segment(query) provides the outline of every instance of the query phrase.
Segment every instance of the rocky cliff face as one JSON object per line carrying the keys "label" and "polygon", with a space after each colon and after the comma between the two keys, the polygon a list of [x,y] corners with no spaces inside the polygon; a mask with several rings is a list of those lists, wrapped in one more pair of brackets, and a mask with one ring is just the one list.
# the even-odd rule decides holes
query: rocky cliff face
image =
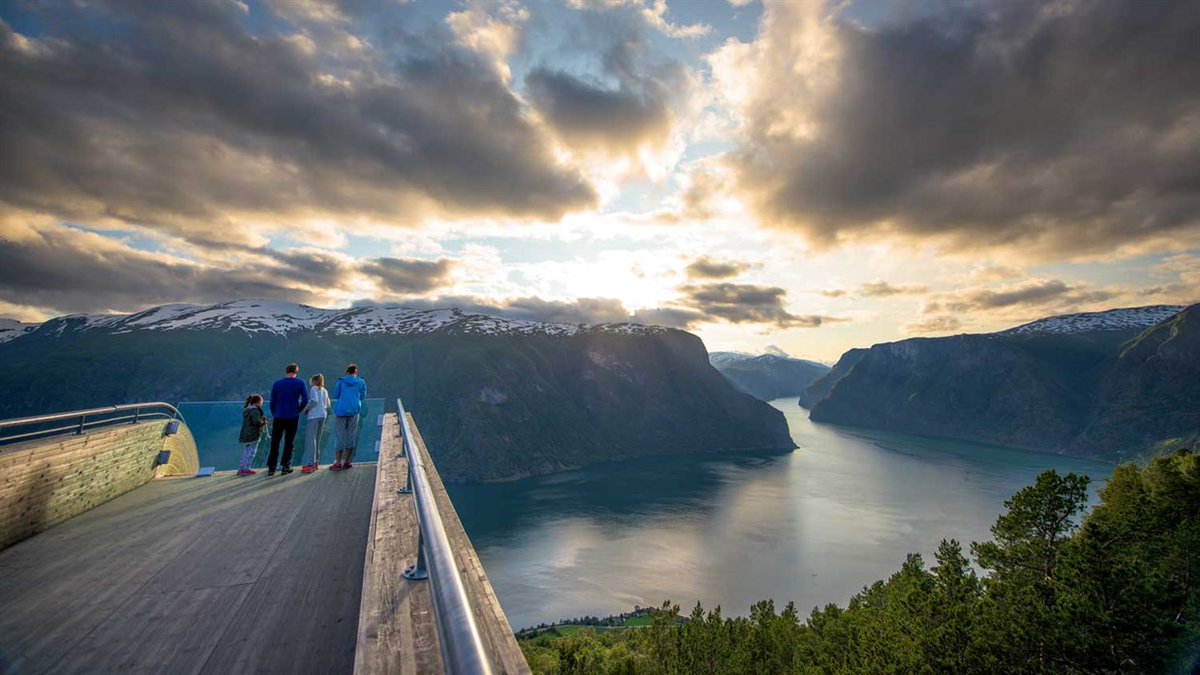
{"label": "rocky cliff face", "polygon": [[0,388],[21,394],[0,398],[0,418],[137,400],[242,400],[249,392],[266,392],[288,362],[299,362],[304,376],[323,371],[331,382],[350,361],[358,363],[374,397],[402,397],[417,421],[446,480],[498,480],[547,473],[602,461],[642,455],[789,449],[794,447],[781,412],[734,389],[709,364],[704,346],[696,336],[673,329],[626,324],[596,325],[544,324],[462,313],[457,310],[417,311],[385,306],[333,311],[266,301],[239,301],[210,307],[172,305],[128,316],[79,316],[54,319],[0,342]]}
{"label": "rocky cliff face", "polygon": [[800,402],[811,407],[812,420],[1113,459],[1127,458],[1160,441],[1200,431],[1200,332],[1196,329],[1198,306],[1141,308],[1046,319],[1001,333],[907,340],[848,352],[829,374],[809,387]]}
{"label": "rocky cliff face", "polygon": [[710,355],[710,361],[736,388],[765,401],[786,397],[797,396],[814,381],[829,372],[829,366],[811,361],[770,354],[756,356],[731,352],[717,352]]}

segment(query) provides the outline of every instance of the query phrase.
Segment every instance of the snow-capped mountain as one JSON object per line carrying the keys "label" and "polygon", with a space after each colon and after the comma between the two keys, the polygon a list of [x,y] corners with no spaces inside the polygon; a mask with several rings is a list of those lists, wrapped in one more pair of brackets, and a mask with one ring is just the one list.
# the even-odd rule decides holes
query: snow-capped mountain
{"label": "snow-capped mountain", "polygon": [[1094,457],[1109,461],[1125,461],[1159,446],[1176,448],[1200,436],[1200,313],[1199,304],[1186,307],[1156,306],[1052,317],[999,333],[911,339],[848,351],[828,374],[807,387],[801,399],[815,421]]}
{"label": "snow-capped mountain", "polygon": [[737,352],[721,351],[719,352],[710,352],[709,357],[710,363],[715,367],[720,369],[731,364],[755,358],[755,355],[744,352]]}
{"label": "snow-capped mountain", "polygon": [[66,331],[99,331],[120,334],[141,330],[165,331],[213,329],[257,334],[262,333],[282,336],[307,331],[348,335],[412,335],[442,331],[459,334],[511,334],[567,336],[585,333],[653,334],[667,330],[661,327],[622,323],[612,324],[581,324],[549,323],[510,319],[468,312],[455,308],[427,310],[412,309],[397,305],[372,305],[342,309],[325,309],[274,300],[245,299],[211,305],[169,304],[126,315],[70,315],[52,319],[38,326],[11,323],[23,329],[0,323],[0,341],[12,338],[31,330],[61,334]]}
{"label": "snow-capped mountain", "polygon": [[763,400],[768,400],[799,395],[806,387],[829,371],[829,366],[811,361],[792,358],[779,352],[756,355],[739,352],[714,352],[709,355],[709,362],[738,389]]}
{"label": "snow-capped mountain", "polygon": [[26,324],[12,319],[0,318],[0,343],[13,339],[35,328],[37,324]]}
{"label": "snow-capped mountain", "polygon": [[1147,328],[1167,319],[1182,311],[1186,307],[1173,305],[1157,305],[1135,308],[1125,308],[1096,312],[1069,314],[1044,318],[998,333],[998,335],[1009,335],[1042,333],[1063,334],[1096,331],[1123,330],[1133,328]]}
{"label": "snow-capped mountain", "polygon": [[332,310],[272,301],[242,300],[209,306],[166,305],[130,315],[80,315],[55,318],[0,345],[0,390],[21,394],[0,398],[0,419],[135,401],[241,401],[252,392],[268,392],[287,363],[298,363],[303,377],[323,372],[330,387],[348,363],[356,363],[371,395],[392,403],[400,395],[418,420],[444,479],[461,481],[508,479],[575,468],[596,462],[655,454],[788,449],[794,447],[782,412],[738,392],[710,366],[700,338],[680,330],[631,324],[580,325],[511,320],[453,309],[415,310],[389,304]]}

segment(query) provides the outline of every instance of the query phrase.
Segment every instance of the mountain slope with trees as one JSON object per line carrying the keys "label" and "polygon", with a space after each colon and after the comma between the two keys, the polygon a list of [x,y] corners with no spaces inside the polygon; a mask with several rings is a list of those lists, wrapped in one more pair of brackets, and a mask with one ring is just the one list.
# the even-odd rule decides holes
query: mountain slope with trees
{"label": "mountain slope with trees", "polygon": [[942,541],[931,569],[912,553],[896,573],[863,589],[843,607],[832,604],[814,609],[805,621],[791,602],[779,613],[771,600],[754,604],[748,617],[724,618],[719,607],[706,613],[698,603],[688,618],[679,617],[679,607],[668,602],[655,613],[651,628],[600,632],[585,630],[559,637],[548,633],[521,643],[534,673],[714,674],[719,673],[1160,673],[1186,675],[1200,666],[1200,455],[1183,450],[1156,458],[1144,470],[1130,464],[1118,467],[1101,493],[1101,502],[1086,517],[1088,478],[1048,471],[1005,503],[1008,511],[997,518],[990,540],[970,547],[985,576],[977,576],[958,541]]}
{"label": "mountain slope with trees", "polygon": [[56,318],[0,344],[0,388],[21,395],[0,398],[0,418],[138,401],[241,400],[250,392],[266,392],[288,362],[300,363],[302,377],[323,371],[330,384],[351,361],[358,364],[373,397],[402,398],[416,419],[444,478],[459,481],[503,480],[564,470],[597,462],[644,455],[793,449],[783,413],[736,390],[710,365],[701,339],[680,330],[625,324],[603,325],[537,324],[447,310],[419,311],[390,307],[327,310],[263,301],[239,301],[210,307],[168,306],[129,316]]}
{"label": "mountain slope with trees", "polygon": [[848,351],[829,374],[809,386],[800,398],[815,421],[996,444],[1012,447],[1091,456],[1111,461],[1133,458],[1162,443],[1180,443],[1200,432],[1200,304],[1189,307],[1148,307],[1045,319],[1001,333],[912,339]]}
{"label": "mountain slope with trees", "polygon": [[711,363],[738,389],[765,401],[800,395],[811,383],[829,372],[830,367],[813,361],[793,358],[780,354],[769,353],[756,356],[732,352],[715,352],[710,355]]}

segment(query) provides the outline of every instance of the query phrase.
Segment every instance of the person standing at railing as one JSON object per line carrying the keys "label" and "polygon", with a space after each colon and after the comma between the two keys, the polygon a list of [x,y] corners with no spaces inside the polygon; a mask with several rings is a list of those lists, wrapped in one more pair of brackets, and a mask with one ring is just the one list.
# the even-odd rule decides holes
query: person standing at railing
{"label": "person standing at railing", "polygon": [[251,467],[262,433],[267,421],[262,411],[263,399],[260,394],[252,394],[246,400],[243,411],[243,419],[238,442],[244,445],[237,474],[239,476],[255,475],[256,473]]}
{"label": "person standing at railing", "polygon": [[351,363],[346,370],[346,375],[338,379],[333,392],[335,420],[335,442],[336,450],[335,461],[330,470],[337,471],[352,468],[351,459],[357,442],[358,420],[362,405],[366,397],[366,382],[358,376],[358,367]]}
{"label": "person standing at railing", "polygon": [[320,455],[320,441],[329,408],[331,404],[329,394],[325,388],[323,375],[318,373],[310,378],[310,387],[308,393],[309,402],[306,408],[306,450],[312,459],[311,463],[304,465],[301,470],[304,475],[319,469]]}
{"label": "person standing at railing", "polygon": [[272,388],[270,407],[273,419],[272,426],[270,451],[268,457],[268,476],[274,476],[279,456],[279,445],[282,437],[284,448],[280,470],[284,475],[293,472],[290,465],[294,449],[294,442],[298,427],[300,412],[308,405],[308,395],[304,382],[298,378],[299,366],[293,363],[286,366],[285,377],[276,381]]}

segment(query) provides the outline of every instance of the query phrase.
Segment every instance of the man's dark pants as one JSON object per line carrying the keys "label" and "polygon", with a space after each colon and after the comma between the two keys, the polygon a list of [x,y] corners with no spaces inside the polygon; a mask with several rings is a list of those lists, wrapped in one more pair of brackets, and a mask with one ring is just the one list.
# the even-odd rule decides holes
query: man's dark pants
{"label": "man's dark pants", "polygon": [[279,454],[279,446],[281,437],[285,437],[282,464],[282,468],[290,468],[294,447],[294,442],[298,427],[298,419],[283,420],[274,419],[272,423],[272,433],[270,449],[267,465],[269,471],[275,471]]}

